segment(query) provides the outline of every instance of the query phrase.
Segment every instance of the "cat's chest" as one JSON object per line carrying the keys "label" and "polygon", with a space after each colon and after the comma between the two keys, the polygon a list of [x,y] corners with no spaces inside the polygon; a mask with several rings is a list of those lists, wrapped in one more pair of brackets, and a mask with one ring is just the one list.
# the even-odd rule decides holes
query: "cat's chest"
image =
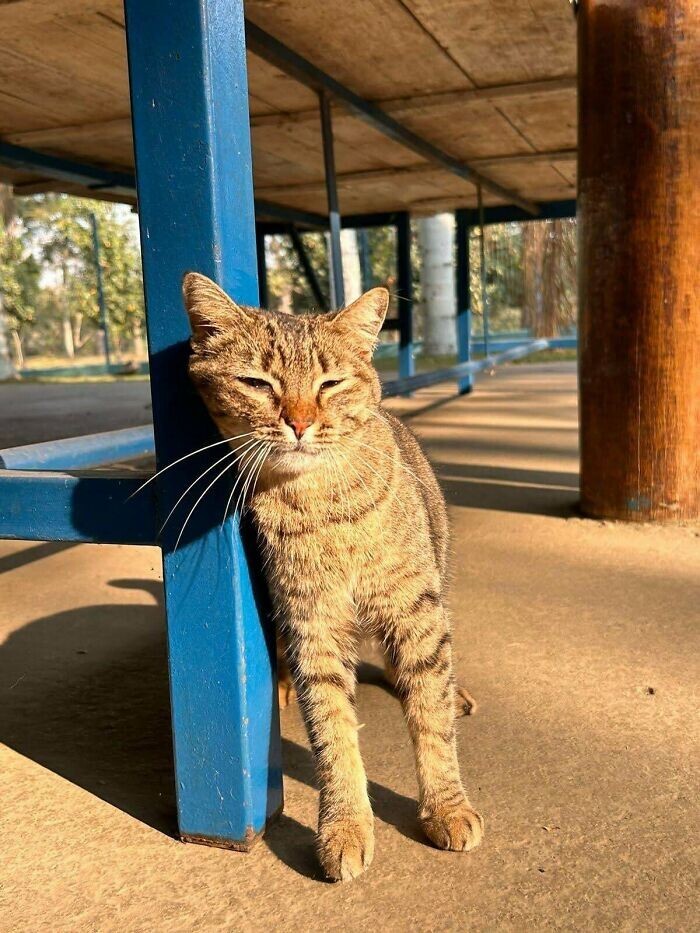
{"label": "cat's chest", "polygon": [[339,560],[347,565],[356,554],[366,558],[368,546],[377,535],[372,527],[373,519],[370,513],[363,513],[361,518],[354,515],[347,504],[319,498],[287,499],[277,496],[260,496],[253,504],[253,510],[258,530],[264,540],[268,557],[273,562],[301,562],[310,570],[314,567],[322,567]]}

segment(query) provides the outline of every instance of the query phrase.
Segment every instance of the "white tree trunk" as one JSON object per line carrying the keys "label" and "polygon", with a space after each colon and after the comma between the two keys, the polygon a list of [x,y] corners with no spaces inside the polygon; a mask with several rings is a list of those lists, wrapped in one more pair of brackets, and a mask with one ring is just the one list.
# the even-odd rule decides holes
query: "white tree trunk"
{"label": "white tree trunk", "polygon": [[356,231],[352,229],[343,229],[341,233],[341,251],[343,263],[343,275],[346,305],[357,299],[362,293],[362,283],[361,268]]}
{"label": "white tree trunk", "polygon": [[7,319],[4,311],[2,307],[2,300],[0,295],[0,379],[7,379],[14,376],[15,372],[10,353],[9,344],[7,336],[8,331],[7,326]]}
{"label": "white tree trunk", "polygon": [[133,352],[137,360],[145,360],[147,357],[146,343],[144,338],[141,320],[137,319],[134,323],[133,334]]}
{"label": "white tree trunk", "polygon": [[421,271],[424,317],[424,353],[433,355],[456,354],[456,304],[454,254],[454,214],[444,213],[418,220],[418,238],[421,255]]}

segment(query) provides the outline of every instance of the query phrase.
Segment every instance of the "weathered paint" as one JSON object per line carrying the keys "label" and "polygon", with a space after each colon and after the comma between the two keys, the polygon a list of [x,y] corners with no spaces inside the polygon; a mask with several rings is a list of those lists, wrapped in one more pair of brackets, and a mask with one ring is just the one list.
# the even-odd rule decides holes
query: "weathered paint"
{"label": "weathered paint", "polygon": [[581,500],[583,511],[592,516],[635,521],[673,521],[700,517],[700,183],[700,4],[692,0],[582,0],[578,10],[579,60],[579,314],[581,422]]}
{"label": "weathered paint", "polygon": [[155,507],[151,488],[147,487],[137,496],[133,496],[143,481],[144,477],[98,475],[78,477],[65,473],[0,470],[0,538],[26,540],[87,542],[133,544],[156,544]]}
{"label": "weathered paint", "polygon": [[153,427],[148,425],[137,427],[27,445],[0,450],[0,469],[23,470],[75,470],[98,466],[122,460],[130,460],[148,456],[154,453]]}
{"label": "weathered paint", "polygon": [[[257,306],[258,296],[244,26],[241,0],[180,0],[175,16],[169,0],[126,0],[128,47],[157,460],[160,468],[219,436],[187,379],[189,326],[181,301],[181,283],[184,272],[194,269],[211,277],[239,302]],[[235,519],[222,520],[231,481],[224,477],[198,507],[177,550],[175,545],[184,516],[167,524],[163,537],[170,674],[179,824],[183,837],[245,845],[279,809],[282,801],[280,749],[272,633],[257,608],[255,584]],[[207,453],[164,473],[156,483],[160,518],[166,517],[182,491],[213,458]]]}

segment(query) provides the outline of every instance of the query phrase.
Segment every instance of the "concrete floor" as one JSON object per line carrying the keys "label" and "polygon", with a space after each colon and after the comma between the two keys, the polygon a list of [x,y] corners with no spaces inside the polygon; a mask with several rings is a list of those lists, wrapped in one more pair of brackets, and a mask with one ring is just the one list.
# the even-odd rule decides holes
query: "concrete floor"
{"label": "concrete floor", "polygon": [[316,803],[308,745],[295,707],[283,713],[286,813],[250,855],[184,845],[174,839],[173,790],[159,556],[155,549],[0,542],[0,801],[0,930],[4,931],[126,931],[383,930],[565,930],[688,931],[698,929],[697,880],[697,703],[700,554],[697,527],[629,527],[584,520],[577,516],[575,373],[570,365],[513,367],[481,382],[472,398],[451,401],[441,388],[393,404],[423,437],[447,492],[454,532],[453,614],[459,675],[480,701],[479,712],[459,725],[462,765],[472,800],[487,819],[483,847],[467,855],[438,852],[425,844],[415,830],[412,756],[397,702],[367,669],[359,693],[363,746],[377,818],[377,853],[369,874],[349,885],[326,885],[319,876],[312,850]]}

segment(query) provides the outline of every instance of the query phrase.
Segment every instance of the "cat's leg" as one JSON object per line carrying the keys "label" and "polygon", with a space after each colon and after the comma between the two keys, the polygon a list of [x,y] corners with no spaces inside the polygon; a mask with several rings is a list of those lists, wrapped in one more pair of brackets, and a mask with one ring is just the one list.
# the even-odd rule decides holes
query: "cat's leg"
{"label": "cat's leg", "polygon": [[[464,685],[455,684],[455,716],[458,718],[463,716],[474,715],[478,708],[477,702]],[[386,651],[384,654],[384,677],[389,686],[396,690],[396,673]]]}
{"label": "cat's leg", "polygon": [[357,654],[352,612],[348,599],[345,604],[316,606],[302,616],[298,614],[289,620],[287,649],[289,663],[315,759],[320,791],[317,845],[320,862],[328,877],[335,880],[350,880],[363,872],[371,863],[374,848],[373,815],[367,792],[367,781],[359,749],[355,699]]}
{"label": "cat's leg", "polygon": [[483,820],[469,803],[461,782],[456,747],[455,724],[455,689],[452,667],[451,636],[448,619],[439,597],[434,591],[427,589],[402,613],[397,611],[395,597],[390,617],[385,622],[385,640],[398,694],[402,703],[415,750],[419,790],[419,819],[425,832],[432,842],[440,848],[456,850],[468,850],[478,845],[482,838]]}
{"label": "cat's leg", "polygon": [[284,640],[282,635],[278,633],[276,641],[277,663],[278,692],[279,704],[280,709],[284,709],[295,701],[296,697],[296,692],[287,661]]}

